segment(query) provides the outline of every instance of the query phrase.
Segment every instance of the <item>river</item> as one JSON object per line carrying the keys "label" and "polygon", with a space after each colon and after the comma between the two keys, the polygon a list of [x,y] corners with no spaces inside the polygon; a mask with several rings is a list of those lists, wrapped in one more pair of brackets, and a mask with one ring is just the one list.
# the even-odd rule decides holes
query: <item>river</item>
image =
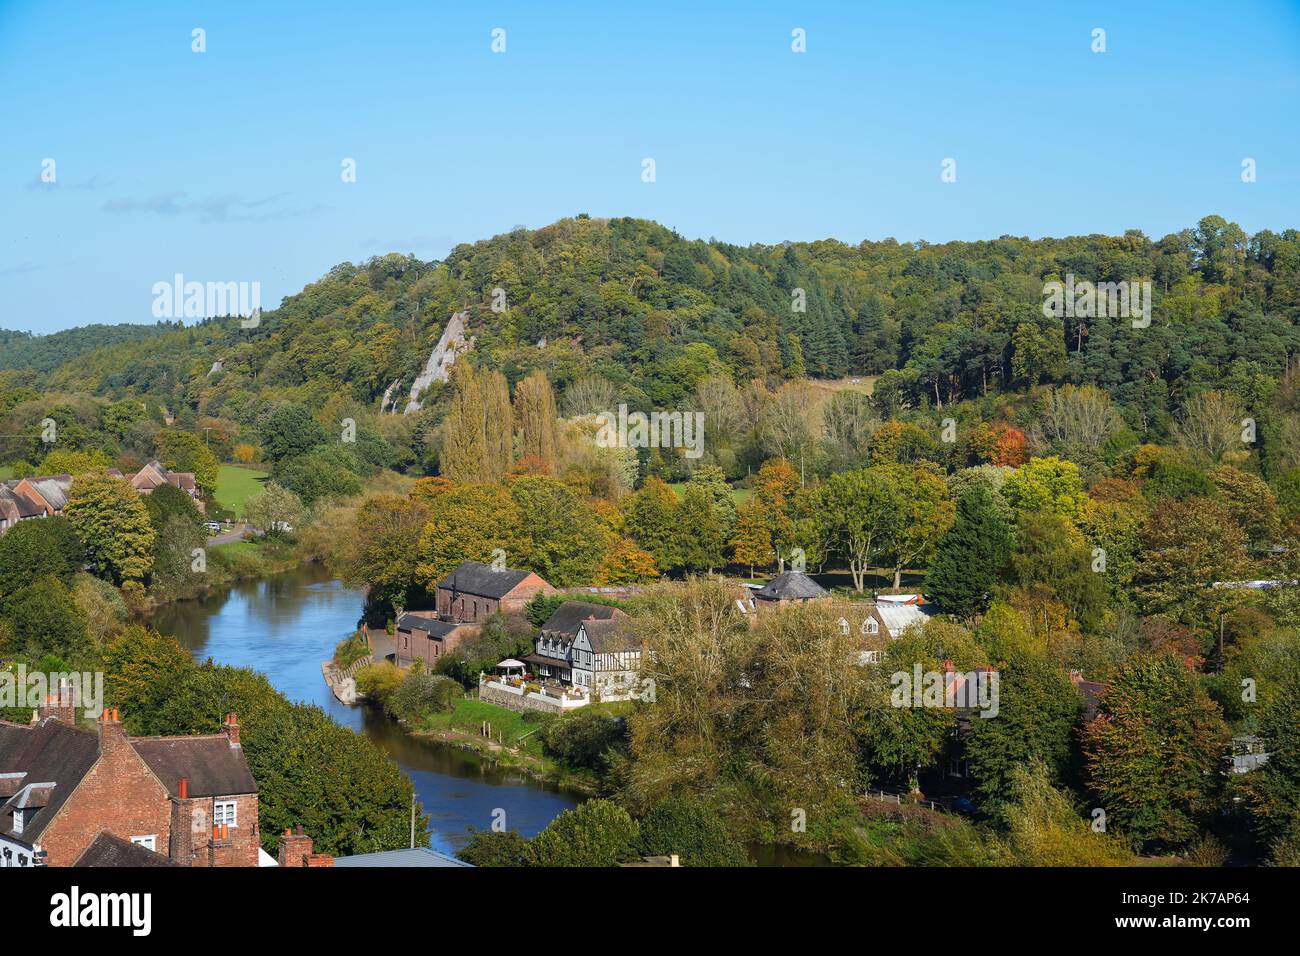
{"label": "river", "polygon": [[488,828],[502,810],[506,825],[532,837],[563,811],[576,805],[580,799],[522,777],[482,766],[476,757],[450,746],[418,739],[403,732],[395,722],[367,707],[348,707],[337,702],[325,683],[320,668],[339,641],[355,630],[362,606],[362,593],[345,587],[321,565],[307,565],[264,580],[248,581],[202,600],[181,602],[158,610],[151,623],[161,632],[173,636],[198,659],[256,670],[266,675],[271,684],[292,700],[321,706],[338,723],[363,733],[386,752],[411,779],[429,820],[430,846],[448,854],[465,845],[470,827]]}

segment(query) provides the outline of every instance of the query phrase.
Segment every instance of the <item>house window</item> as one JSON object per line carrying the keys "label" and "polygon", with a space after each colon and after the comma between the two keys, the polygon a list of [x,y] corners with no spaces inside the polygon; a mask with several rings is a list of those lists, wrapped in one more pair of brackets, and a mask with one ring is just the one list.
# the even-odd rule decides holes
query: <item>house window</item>
{"label": "house window", "polygon": [[879,663],[879,650],[870,650],[865,652],[864,653],[863,662],[872,664]]}
{"label": "house window", "polygon": [[156,852],[156,835],[143,835],[141,836],[132,836],[130,839],[131,843],[149,850]]}
{"label": "house window", "polygon": [[838,621],[842,635],[848,635],[850,630],[849,622],[846,619],[842,618]]}
{"label": "house window", "polygon": [[21,834],[23,831],[25,810],[21,809],[15,809],[13,816],[12,832],[15,834]]}
{"label": "house window", "polygon": [[236,827],[236,801],[223,801],[217,800],[214,804],[213,822],[215,826],[219,826],[223,824],[229,825],[232,829]]}

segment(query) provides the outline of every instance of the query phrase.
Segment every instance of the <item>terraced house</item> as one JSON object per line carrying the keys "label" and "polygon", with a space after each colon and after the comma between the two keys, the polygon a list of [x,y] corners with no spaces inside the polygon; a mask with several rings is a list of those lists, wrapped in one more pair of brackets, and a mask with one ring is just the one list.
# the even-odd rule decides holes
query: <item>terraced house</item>
{"label": "terraced house", "polygon": [[[21,521],[60,515],[66,507],[74,478],[70,475],[63,474],[10,480],[0,484],[0,535]],[[205,506],[200,497],[194,473],[169,471],[157,460],[152,460],[137,472],[127,475],[116,469],[109,469],[109,474],[127,481],[139,494],[148,495],[163,484],[170,484],[187,493],[202,512]]]}
{"label": "terraced house", "polygon": [[197,867],[258,866],[260,842],[257,787],[244,757],[236,717],[231,713],[218,734],[180,737],[128,737],[115,711],[105,711],[94,730],[75,726],[73,707],[52,705],[42,708],[31,725],[0,723],[0,867],[107,865],[115,860]]}

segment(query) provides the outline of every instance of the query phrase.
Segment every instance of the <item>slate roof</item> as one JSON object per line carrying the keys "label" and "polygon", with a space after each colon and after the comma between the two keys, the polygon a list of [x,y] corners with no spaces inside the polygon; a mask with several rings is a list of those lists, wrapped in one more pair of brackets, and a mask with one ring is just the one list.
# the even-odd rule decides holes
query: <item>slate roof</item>
{"label": "slate roof", "polygon": [[427,867],[472,867],[472,865],[455,858],[427,848],[417,847],[334,858],[334,868],[404,868]]}
{"label": "slate roof", "polygon": [[396,629],[406,631],[417,629],[428,632],[432,637],[445,638],[458,628],[467,626],[461,623],[443,621],[438,619],[435,612],[406,612],[396,621]]}
{"label": "slate roof", "polygon": [[489,565],[471,561],[465,561],[436,585],[440,589],[453,590],[459,593],[500,600],[528,577],[530,572],[510,569],[495,569]]}
{"label": "slate roof", "polygon": [[764,600],[806,600],[824,597],[829,593],[804,573],[792,570],[781,573],[770,581],[762,588],[754,592],[753,597]]}
{"label": "slate roof", "polygon": [[621,610],[612,606],[579,601],[563,601],[542,626],[542,633],[547,636],[564,635],[571,639],[577,635],[580,625],[586,620],[609,620],[626,615]]}
{"label": "slate roof", "polygon": [[180,777],[188,777],[190,797],[226,796],[257,793],[257,786],[248,768],[242,748],[232,746],[225,732],[216,735],[134,738],[129,741],[172,796],[176,796]]}
{"label": "slate roof", "polygon": [[182,865],[173,861],[163,854],[152,851],[104,831],[98,835],[77,860],[74,867],[173,867]]}
{"label": "slate roof", "polygon": [[72,479],[70,475],[63,475],[36,477],[27,479],[31,484],[56,512],[63,510],[67,503],[69,491]]}
{"label": "slate roof", "polygon": [[639,649],[638,645],[632,633],[627,620],[617,618],[613,619],[583,621],[581,627],[585,632],[592,647],[592,651],[597,654],[614,653]]}
{"label": "slate roof", "polygon": [[28,727],[10,724],[0,725],[0,773],[24,773],[19,790],[0,807],[0,833],[11,834],[15,807],[25,797],[27,784],[54,784],[44,797],[45,807],[25,823],[22,834],[16,836],[28,845],[37,842],[46,825],[51,821],[85,775],[98,759],[98,733],[78,729],[49,718],[40,724]]}
{"label": "slate roof", "polygon": [[928,613],[922,606],[915,604],[894,603],[878,601],[875,607],[891,636],[896,637],[909,627],[915,624],[923,624],[929,617]]}

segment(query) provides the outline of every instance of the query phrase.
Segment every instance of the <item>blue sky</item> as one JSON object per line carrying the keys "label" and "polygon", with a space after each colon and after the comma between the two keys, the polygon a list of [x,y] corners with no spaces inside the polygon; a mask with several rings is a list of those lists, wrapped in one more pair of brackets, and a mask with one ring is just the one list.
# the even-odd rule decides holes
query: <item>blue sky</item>
{"label": "blue sky", "polygon": [[[827,238],[931,241],[1142,230],[1156,238],[1217,212],[1251,230],[1300,228],[1300,3],[893,3],[634,3],[264,2],[77,3],[0,0],[0,327],[45,332],[92,322],[151,322],[152,285],[182,272],[188,281],[259,281],[268,307],[340,263],[394,250],[436,259],[456,244],[580,213],[650,217],[690,236],[746,243]],[[1257,161],[1258,182],[1241,183],[1241,161]],[[807,53],[791,52],[791,30],[806,30]],[[957,182],[941,183],[941,162],[957,160]],[[191,52],[193,28],[206,30],[207,52]],[[357,182],[341,182],[341,162],[356,159]],[[1106,29],[1106,53],[1092,53],[1092,30]],[[493,54],[491,31],[506,30],[506,53]],[[39,182],[46,158],[56,160],[56,183]],[[656,162],[656,183],[641,182],[645,157]]]}

